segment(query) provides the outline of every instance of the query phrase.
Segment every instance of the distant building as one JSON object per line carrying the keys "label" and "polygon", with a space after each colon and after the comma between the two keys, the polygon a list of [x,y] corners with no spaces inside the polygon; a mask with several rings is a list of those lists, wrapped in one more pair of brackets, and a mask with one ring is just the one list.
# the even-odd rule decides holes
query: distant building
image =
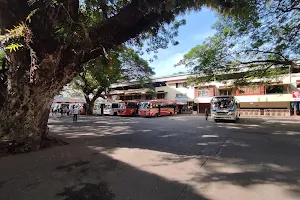
{"label": "distant building", "polygon": [[[276,77],[269,85],[261,84],[256,86],[236,87],[233,86],[232,81],[212,82],[200,84],[195,86],[191,85],[187,85],[187,80],[190,74],[179,74],[155,78],[152,79],[152,83],[153,89],[146,88],[142,88],[139,83],[134,81],[125,83],[116,84],[112,85],[111,90],[108,96],[108,99],[113,100],[141,100],[160,99],[175,100],[182,103],[181,110],[183,112],[191,112],[192,109],[199,113],[204,113],[205,108],[210,108],[210,101],[213,96],[226,95],[235,95],[240,102],[241,108],[241,113],[244,115],[256,115],[281,116],[300,115],[300,73],[293,73]],[[261,80],[253,80],[257,82]]]}
{"label": "distant building", "polygon": [[145,100],[158,99],[175,100],[181,103],[183,105],[179,106],[181,112],[191,112],[192,110],[194,98],[194,86],[188,86],[186,82],[189,74],[176,74],[176,75],[160,77],[152,79],[152,88],[142,88],[139,83],[135,81],[111,85],[111,91],[109,92],[108,99],[115,100],[136,100],[140,101]]}

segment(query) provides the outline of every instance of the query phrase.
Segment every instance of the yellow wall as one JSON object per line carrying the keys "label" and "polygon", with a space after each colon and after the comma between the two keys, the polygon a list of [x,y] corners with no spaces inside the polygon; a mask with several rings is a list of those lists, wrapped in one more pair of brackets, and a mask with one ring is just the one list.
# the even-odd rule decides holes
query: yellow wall
{"label": "yellow wall", "polygon": [[237,99],[241,102],[275,102],[288,102],[293,101],[292,94],[270,94],[266,95],[254,95],[240,96],[236,96]]}
{"label": "yellow wall", "polygon": [[252,109],[259,108],[281,108],[290,109],[290,103],[288,102],[252,102],[254,103],[246,102],[241,102],[240,105],[241,109],[246,108],[254,108]]}

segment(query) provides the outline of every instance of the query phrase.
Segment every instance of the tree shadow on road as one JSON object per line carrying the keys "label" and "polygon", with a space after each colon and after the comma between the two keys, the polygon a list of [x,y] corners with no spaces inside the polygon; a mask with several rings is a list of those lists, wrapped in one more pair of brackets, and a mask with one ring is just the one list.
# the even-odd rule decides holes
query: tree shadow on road
{"label": "tree shadow on road", "polygon": [[[198,168],[205,172],[193,174],[192,181],[196,183],[209,184],[215,183],[235,185],[246,188],[250,188],[254,186],[267,185],[276,188],[282,188],[289,197],[293,198],[300,195],[299,183],[300,183],[300,154],[298,153],[300,149],[300,138],[298,125],[289,120],[276,121],[252,119],[242,119],[237,123],[231,123],[197,122],[193,123],[181,124],[180,131],[176,125],[178,121],[165,118],[158,119],[149,119],[149,121],[139,120],[132,122],[133,118],[122,123],[122,119],[114,118],[108,122],[105,120],[87,121],[81,129],[90,134],[84,135],[75,127],[66,125],[58,124],[62,129],[55,133],[65,135],[66,132],[70,132],[70,137],[73,142],[79,141],[94,148],[101,147],[103,152],[109,155],[114,155],[118,149],[149,150],[144,153],[155,152],[162,152],[158,156],[160,160],[152,166],[162,166],[172,163],[184,163],[194,159],[207,159],[206,163],[200,162]],[[144,126],[140,125],[145,122]]]}
{"label": "tree shadow on road", "polygon": [[99,150],[81,145],[79,146],[70,144],[70,145],[51,148],[43,151],[33,152],[27,154],[11,156],[1,158],[0,173],[0,187],[1,199],[44,200],[62,199],[67,200],[93,200],[97,199],[108,200],[141,200],[173,200],[182,199],[183,195],[188,195],[189,199],[208,200],[206,197],[194,191],[188,191],[188,194],[184,193],[185,188],[187,187],[186,183],[172,180],[167,178],[136,167],[127,163],[112,158],[104,154]]}

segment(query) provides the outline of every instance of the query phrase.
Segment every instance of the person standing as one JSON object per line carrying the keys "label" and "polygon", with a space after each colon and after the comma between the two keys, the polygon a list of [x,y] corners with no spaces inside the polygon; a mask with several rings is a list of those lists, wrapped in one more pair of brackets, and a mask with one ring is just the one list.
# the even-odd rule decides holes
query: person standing
{"label": "person standing", "polygon": [[63,108],[61,107],[60,109],[61,117],[63,117]]}
{"label": "person standing", "polygon": [[209,116],[208,110],[209,109],[205,108],[205,119],[208,120],[208,114]]}
{"label": "person standing", "polygon": [[73,122],[77,122],[78,112],[78,107],[74,107],[73,110]]}
{"label": "person standing", "polygon": [[69,106],[68,105],[66,112],[67,112],[67,116],[69,116],[70,112]]}

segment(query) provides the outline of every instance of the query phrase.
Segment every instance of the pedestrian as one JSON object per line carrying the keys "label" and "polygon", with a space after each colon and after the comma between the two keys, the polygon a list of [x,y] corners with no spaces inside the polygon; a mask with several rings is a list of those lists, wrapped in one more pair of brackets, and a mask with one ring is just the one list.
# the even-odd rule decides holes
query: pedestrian
{"label": "pedestrian", "polygon": [[63,108],[60,108],[61,117],[63,117]]}
{"label": "pedestrian", "polygon": [[66,113],[67,111],[67,116],[69,116],[70,112],[69,106],[68,108],[67,106],[67,110]]}
{"label": "pedestrian", "polygon": [[73,122],[77,122],[78,113],[78,109],[79,108],[75,107],[73,109]]}
{"label": "pedestrian", "polygon": [[205,119],[208,120],[208,110],[209,109],[205,108]]}

